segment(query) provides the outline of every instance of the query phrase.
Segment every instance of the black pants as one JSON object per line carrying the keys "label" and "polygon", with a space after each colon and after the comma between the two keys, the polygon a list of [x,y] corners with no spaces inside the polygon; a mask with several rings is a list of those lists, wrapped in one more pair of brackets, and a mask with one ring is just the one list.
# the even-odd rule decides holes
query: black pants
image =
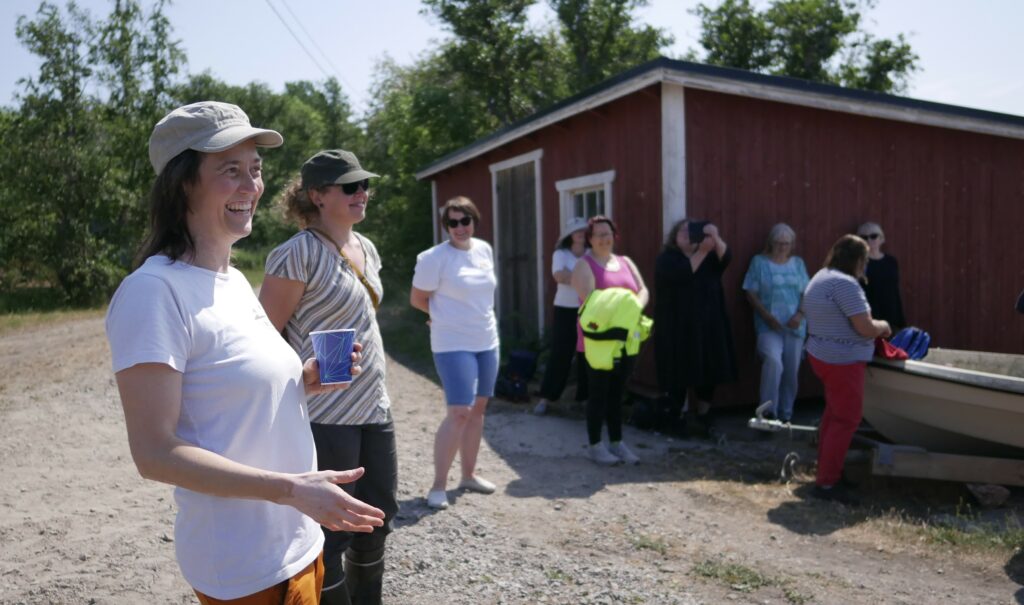
{"label": "black pants", "polygon": [[607,423],[609,442],[616,442],[622,440],[622,400],[626,384],[634,366],[636,356],[625,356],[616,361],[612,370],[596,370],[588,367],[589,383],[589,396],[586,409],[586,419],[589,444],[594,445],[601,441],[602,423]]}
{"label": "black pants", "polygon": [[566,385],[573,359],[576,358],[577,381],[576,401],[583,401],[587,399],[587,374],[585,360],[582,353],[576,353],[577,335],[577,309],[555,306],[551,334],[551,349],[540,392],[540,396],[549,401],[555,401],[559,399]]}
{"label": "black pants", "polygon": [[383,550],[387,534],[392,530],[392,522],[398,510],[397,493],[397,458],[393,421],[381,424],[347,426],[311,423],[320,470],[348,470],[364,466],[364,475],[356,482],[340,485],[350,495],[385,512],[384,524],[370,533],[360,533],[323,529],[325,536],[324,555],[325,589],[344,580],[342,557],[348,548],[357,553],[368,553]]}

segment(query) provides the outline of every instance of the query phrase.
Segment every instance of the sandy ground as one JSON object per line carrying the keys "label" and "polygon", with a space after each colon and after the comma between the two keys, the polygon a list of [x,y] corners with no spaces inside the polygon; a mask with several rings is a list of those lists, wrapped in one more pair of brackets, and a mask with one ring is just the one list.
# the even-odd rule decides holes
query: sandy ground
{"label": "sandy ground", "polygon": [[[388,603],[1023,603],[1018,554],[970,554],[926,541],[911,527],[901,527],[884,508],[920,495],[922,482],[898,489],[881,484],[880,504],[861,510],[805,500],[806,485],[784,485],[774,480],[781,454],[805,444],[735,438],[725,445],[628,430],[627,437],[644,462],[638,467],[598,468],[583,458],[584,430],[579,420],[563,415],[531,416],[522,405],[493,402],[481,455],[481,473],[500,485],[491,497],[450,491],[453,507],[437,514],[426,508],[423,497],[430,480],[432,434],[443,413],[440,390],[432,380],[390,360],[389,377],[399,443],[401,513],[391,542],[385,591]],[[172,531],[174,509],[169,486],[141,480],[131,462],[100,316],[6,332],[0,341],[0,603],[195,603],[174,562]],[[950,506],[950,489],[934,493],[935,506]]]}

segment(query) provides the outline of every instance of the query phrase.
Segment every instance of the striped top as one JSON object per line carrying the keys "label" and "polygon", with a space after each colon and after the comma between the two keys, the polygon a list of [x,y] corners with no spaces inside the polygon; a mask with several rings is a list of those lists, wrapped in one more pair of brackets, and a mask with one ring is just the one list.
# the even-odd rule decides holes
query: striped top
{"label": "striped top", "polygon": [[861,336],[855,330],[849,318],[862,313],[870,313],[870,308],[863,291],[854,277],[840,271],[826,268],[818,271],[810,281],[804,293],[801,307],[806,317],[808,328],[807,352],[820,360],[831,364],[842,365],[871,360],[874,349],[874,339]]}
{"label": "striped top", "polygon": [[[310,331],[347,328],[356,330],[355,340],[363,345],[361,366],[362,372],[346,390],[310,396],[307,401],[311,423],[346,425],[380,424],[389,421],[390,402],[385,385],[385,358],[381,336],[372,299],[352,268],[338,253],[333,245],[321,240],[309,231],[301,231],[272,251],[266,261],[266,274],[305,283],[305,291],[285,328],[286,339],[303,360],[314,356]],[[381,261],[375,246],[366,238],[354,232],[366,256],[364,275],[380,300],[384,294],[380,278]]]}

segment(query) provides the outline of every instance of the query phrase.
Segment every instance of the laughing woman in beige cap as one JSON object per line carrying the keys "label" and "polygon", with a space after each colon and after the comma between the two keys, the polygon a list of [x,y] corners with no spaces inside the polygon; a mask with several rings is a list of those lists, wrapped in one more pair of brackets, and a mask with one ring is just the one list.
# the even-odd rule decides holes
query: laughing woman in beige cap
{"label": "laughing woman in beige cap", "polygon": [[325,529],[323,604],[332,605],[381,603],[385,542],[397,509],[397,460],[394,428],[385,381],[385,356],[375,311],[383,295],[380,257],[373,243],[353,228],[365,219],[370,196],[369,180],[379,175],[364,170],[353,153],[343,150],[320,151],[303,164],[300,176],[291,183],[280,201],[288,217],[304,229],[268,254],[260,299],[274,328],[282,330],[290,346],[303,357],[313,355],[310,333],[317,330],[355,329],[355,339],[363,344],[362,375],[348,390],[313,396],[308,403],[319,468],[326,471],[365,467],[365,475],[344,488],[354,496],[386,512],[384,525],[367,534]]}
{"label": "laughing woman in beige cap", "polygon": [[176,485],[175,547],[179,566],[202,603],[240,602],[316,604],[323,579],[321,524],[331,528],[367,532],[382,524],[383,512],[353,498],[337,485],[357,480],[363,469],[318,472],[304,397],[330,388],[320,384],[315,359],[302,363],[268,319],[244,276],[229,264],[232,245],[251,232],[253,214],[264,189],[258,147],[278,147],[284,140],[276,131],[253,128],[244,112],[235,105],[207,101],[177,108],[156,124],[150,140],[150,158],[157,175],[150,197],[150,228],[137,260],[142,264],[121,283],[110,304],[106,325],[133,458],[143,477]]}

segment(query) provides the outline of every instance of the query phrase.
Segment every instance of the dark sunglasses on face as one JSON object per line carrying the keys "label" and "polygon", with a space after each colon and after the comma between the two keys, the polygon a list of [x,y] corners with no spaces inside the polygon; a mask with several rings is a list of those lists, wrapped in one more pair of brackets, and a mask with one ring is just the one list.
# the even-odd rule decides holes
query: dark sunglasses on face
{"label": "dark sunglasses on face", "polygon": [[453,229],[457,227],[461,224],[463,226],[469,226],[472,222],[473,218],[467,215],[462,217],[461,219],[452,219],[450,218],[446,220],[447,227]]}
{"label": "dark sunglasses on face", "polygon": [[877,239],[882,235],[878,233],[873,233],[871,234],[867,234],[862,236],[864,239],[869,240],[873,240]]}
{"label": "dark sunglasses on face", "polygon": [[360,188],[364,191],[368,191],[369,187],[369,178],[351,183],[339,184],[340,187],[345,195],[354,195]]}

